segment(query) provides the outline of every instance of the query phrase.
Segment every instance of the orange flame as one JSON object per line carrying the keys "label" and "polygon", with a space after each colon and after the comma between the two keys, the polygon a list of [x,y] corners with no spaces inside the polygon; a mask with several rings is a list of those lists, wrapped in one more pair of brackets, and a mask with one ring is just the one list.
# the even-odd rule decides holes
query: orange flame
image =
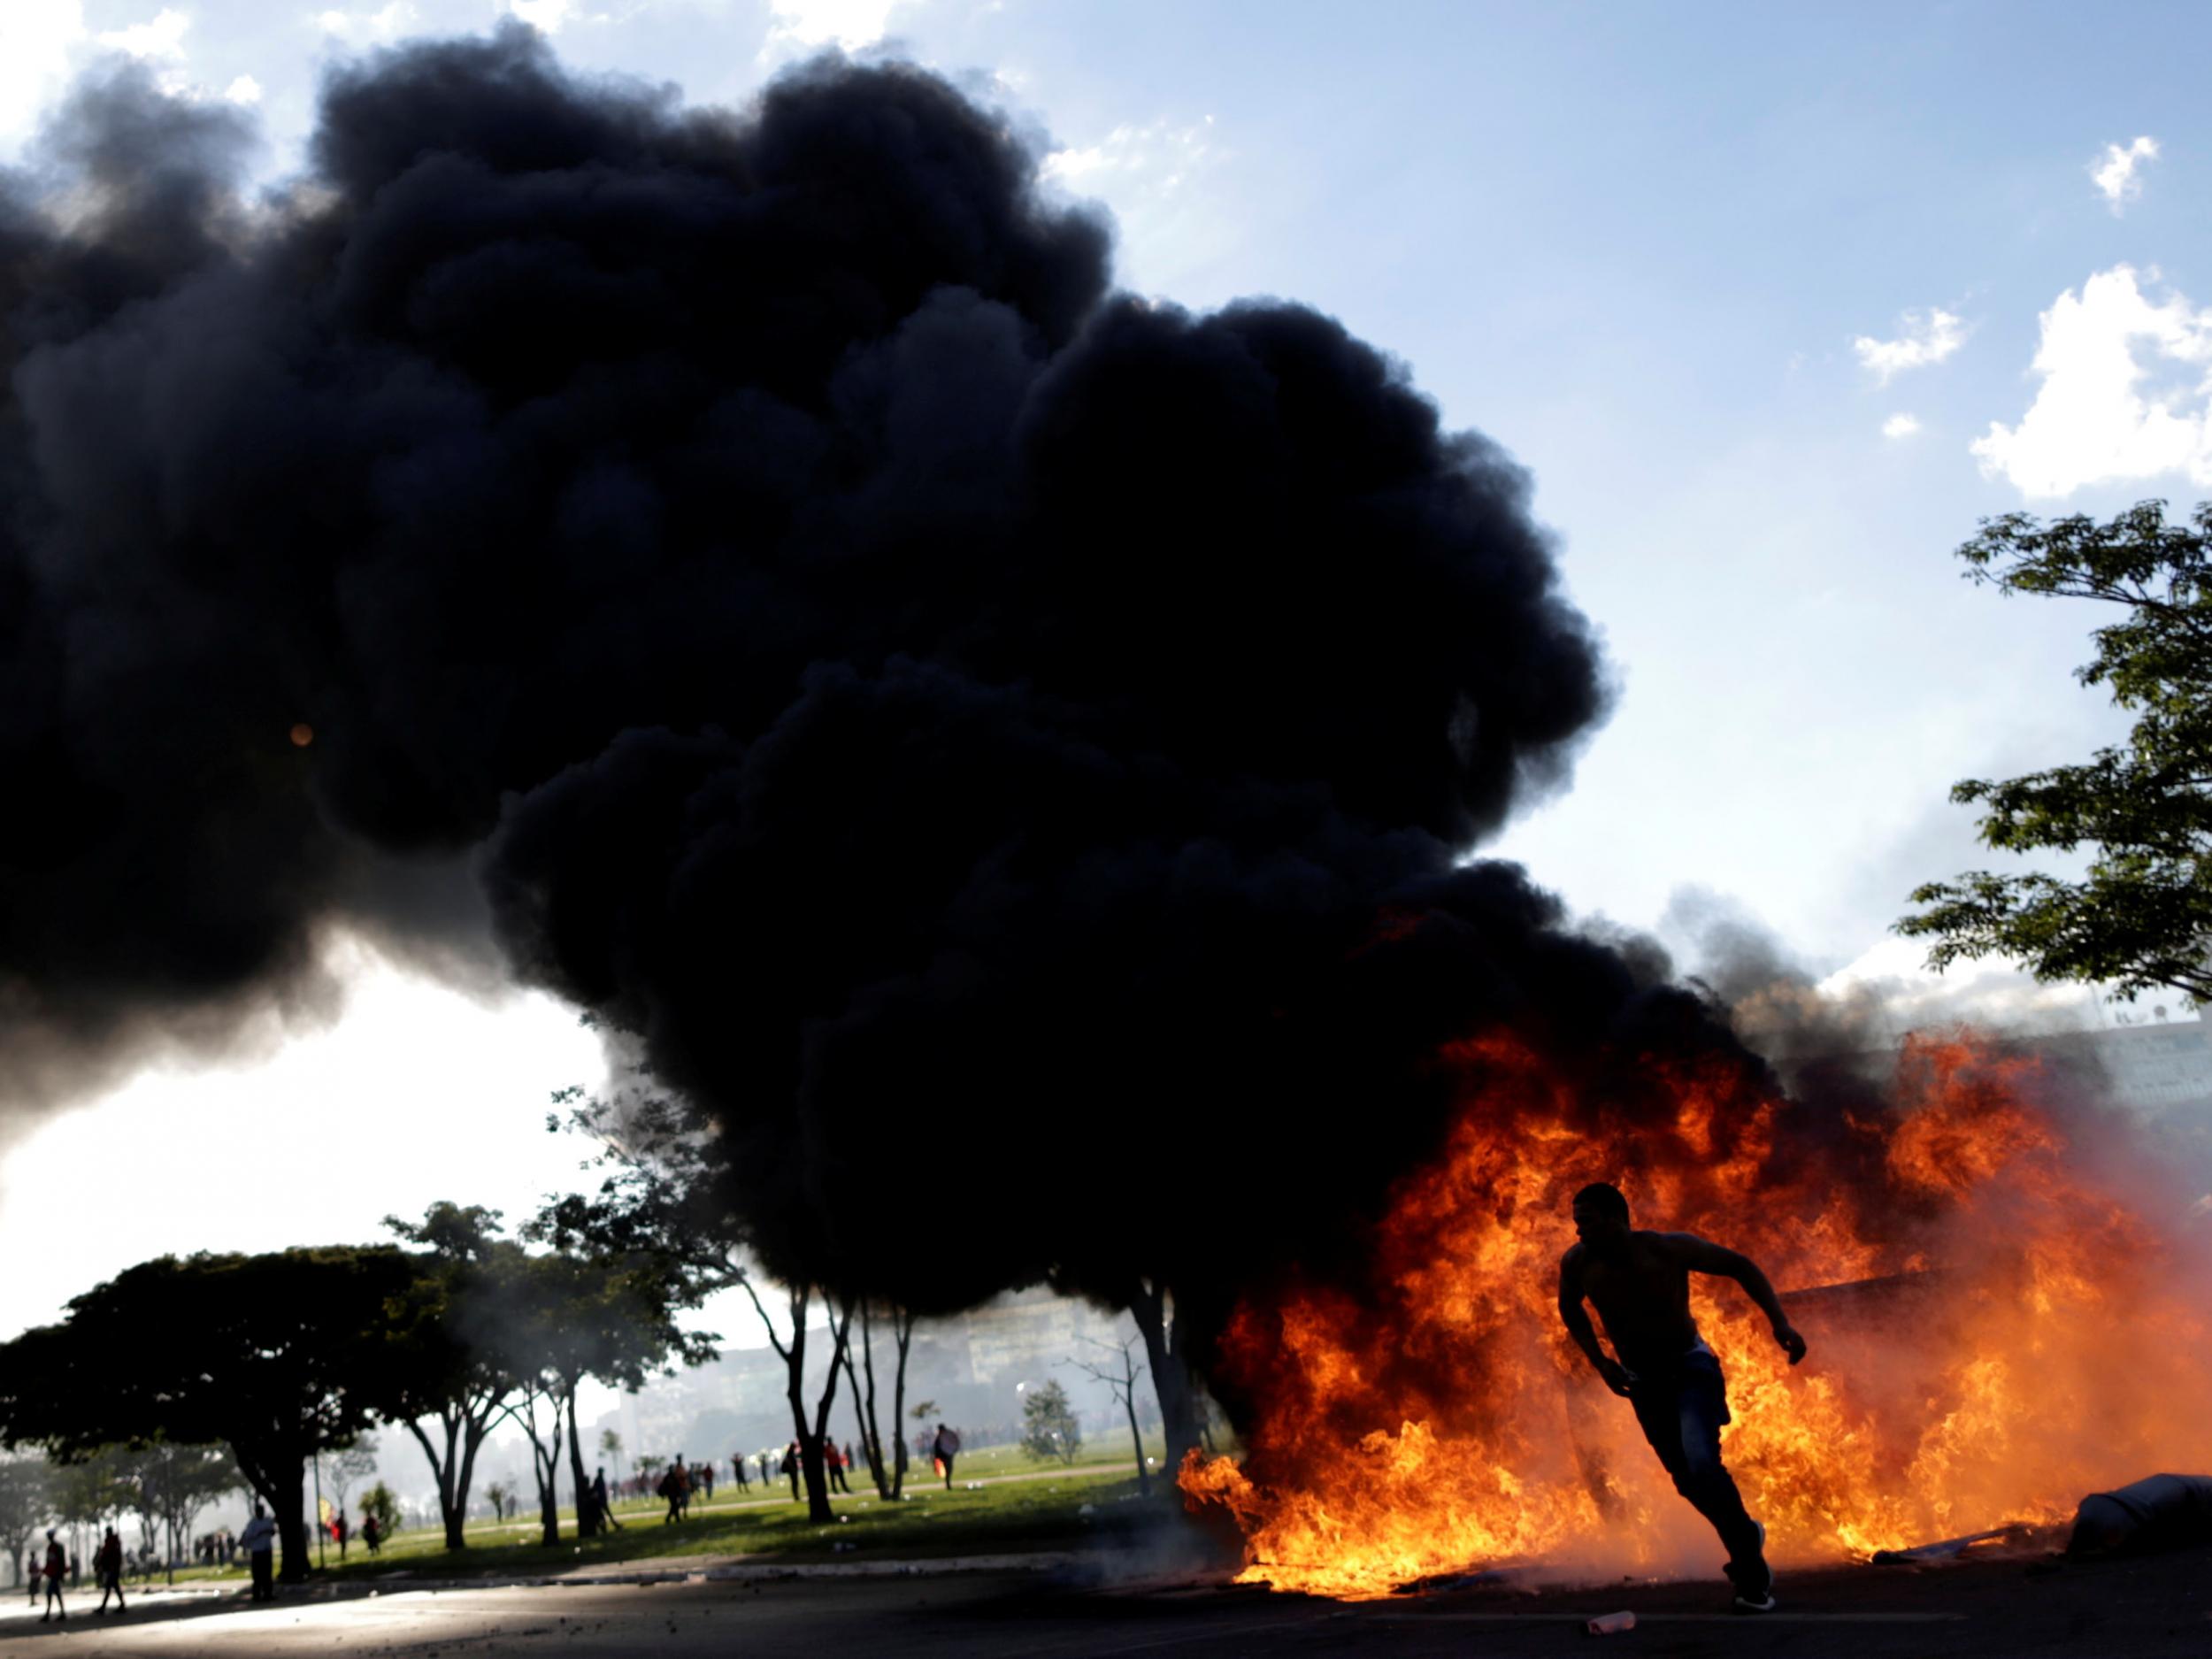
{"label": "orange flame", "polygon": [[[1723,1453],[1779,1561],[1839,1560],[2016,1522],[2062,1519],[2082,1494],[2165,1468],[2212,1466],[2212,1420],[2193,1408],[2212,1382],[2204,1315],[2169,1265],[2162,1233],[2070,1164],[2066,1140],[2034,1101],[2039,1069],[1969,1037],[1907,1041],[1887,1114],[1805,1134],[1787,1098],[1744,1087],[1736,1068],[1668,1077],[1674,1120],[1655,1129],[1581,1099],[1525,1044],[1494,1035],[1445,1055],[1467,1080],[1463,1106],[1442,1156],[1401,1185],[1374,1236],[1366,1291],[1305,1285],[1235,1309],[1220,1343],[1215,1378],[1248,1403],[1245,1463],[1193,1456],[1179,1477],[1188,1503],[1224,1505],[1247,1536],[1245,1580],[1341,1597],[1373,1596],[1421,1578],[1537,1558],[1563,1571],[1717,1568],[1713,1535],[1670,1486],[1623,1403],[1603,1391],[1562,1329],[1555,1305],[1557,1258],[1573,1240],[1566,1201],[1585,1182],[1614,1179],[1628,1191],[1640,1225],[1698,1233],[1747,1252],[1783,1290],[1813,1355],[1793,1371],[1751,1302],[1726,1283],[1693,1279],[1693,1311],[1725,1370],[1733,1418]],[[1791,1298],[1790,1290],[1884,1279],[1887,1286]]]}

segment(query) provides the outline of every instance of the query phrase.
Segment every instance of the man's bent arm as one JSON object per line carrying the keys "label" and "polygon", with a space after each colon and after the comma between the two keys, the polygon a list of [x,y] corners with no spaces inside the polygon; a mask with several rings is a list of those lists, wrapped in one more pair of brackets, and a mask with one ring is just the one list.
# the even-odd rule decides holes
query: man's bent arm
{"label": "man's bent arm", "polygon": [[1607,1357],[1600,1347],[1595,1332],[1585,1309],[1578,1266],[1571,1253],[1562,1259],[1558,1302],[1560,1315],[1571,1337],[1594,1366],[1602,1373]]}
{"label": "man's bent arm", "polygon": [[1804,1356],[1804,1340],[1795,1332],[1772,1286],[1759,1266],[1745,1255],[1690,1234],[1677,1235],[1683,1263],[1694,1271],[1731,1279],[1739,1283],[1769,1319],[1777,1338],[1789,1352],[1793,1365]]}

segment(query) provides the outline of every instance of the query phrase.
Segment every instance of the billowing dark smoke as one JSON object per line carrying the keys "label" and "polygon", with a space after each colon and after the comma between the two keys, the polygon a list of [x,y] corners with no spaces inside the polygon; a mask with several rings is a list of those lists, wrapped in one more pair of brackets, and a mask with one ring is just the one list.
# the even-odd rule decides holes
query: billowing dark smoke
{"label": "billowing dark smoke", "polygon": [[332,80],[305,183],[250,210],[234,193],[243,131],[125,75],[83,89],[50,142],[50,178],[14,183],[0,226],[6,361],[0,747],[12,807],[0,820],[0,987],[16,1094],[71,1087],[150,1032],[222,1033],[264,1001],[307,995],[320,931],[344,923],[451,959],[481,934],[481,904],[450,877],[470,855],[511,970],[596,1011],[725,1125],[742,1197],[770,1263],[948,1306],[1049,1271],[1105,1292],[1135,1271],[1201,1290],[1309,1248],[1432,1141],[1446,1102],[1426,1062],[1439,1041],[1509,1016],[1583,1043],[1723,1041],[1657,964],[1573,937],[1516,869],[1453,860],[1566,769],[1608,700],[1600,655],[1528,511],[1529,480],[1487,440],[1448,433],[1399,367],[1312,311],[1269,301],[1202,317],[1111,293],[1104,226],[1038,194],[1035,159],[999,118],[918,69],[820,63],[780,81],[745,114],[683,110],[671,92],[569,77],[526,30],[403,50]]}

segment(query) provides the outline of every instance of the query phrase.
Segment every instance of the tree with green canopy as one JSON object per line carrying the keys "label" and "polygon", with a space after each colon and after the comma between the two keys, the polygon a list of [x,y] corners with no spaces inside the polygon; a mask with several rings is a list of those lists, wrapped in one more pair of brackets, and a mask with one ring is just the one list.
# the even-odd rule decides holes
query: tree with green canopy
{"label": "tree with green canopy", "polygon": [[2113,618],[2093,630],[2095,655],[2077,674],[2083,685],[2103,687],[2134,720],[2128,740],[2076,762],[2006,780],[1965,780],[1952,789],[1953,801],[1982,806],[1979,839],[2001,853],[2089,854],[2085,870],[2071,879],[2041,871],[1974,872],[1918,887],[1910,900],[1924,908],[1898,924],[1902,934],[1930,940],[1932,967],[1999,954],[2021,958],[2039,979],[2110,983],[2124,997],[2166,987],[2201,1003],[2212,994],[2212,503],[2199,504],[2187,524],[2168,521],[2163,502],[2145,502],[2104,523],[2079,515],[2045,523],[2017,513],[1986,520],[1959,552],[1971,578],[2007,594],[2088,599],[2113,609]]}
{"label": "tree with green canopy", "polygon": [[[744,1290],[786,1371],[786,1391],[811,1521],[833,1521],[824,1460],[831,1412],[845,1361],[856,1303],[812,1282],[783,1286],[783,1317],[772,1315],[748,1263],[743,1222],[732,1207],[720,1143],[694,1109],[641,1074],[642,1087],[610,1098],[587,1099],[580,1087],[556,1091],[554,1103],[569,1109],[565,1125],[600,1142],[608,1174],[594,1194],[569,1194],[549,1205],[530,1225],[529,1233],[562,1251],[651,1265],[654,1279],[673,1306],[698,1306],[707,1296],[732,1286]],[[818,1306],[829,1314],[827,1363],[810,1411],[806,1381],[810,1321]],[[549,1131],[565,1127],[560,1113],[547,1118]],[[902,1394],[906,1347],[898,1349]]]}
{"label": "tree with green canopy", "polygon": [[383,1335],[388,1307],[417,1276],[416,1263],[393,1247],[329,1246],[254,1255],[165,1256],[136,1265],[72,1300],[61,1324],[31,1329],[0,1348],[0,1441],[40,1441],[63,1463],[88,1459],[113,1446],[225,1443],[248,1484],[268,1505],[280,1533],[282,1578],[303,1579],[311,1556],[302,1471],[314,1453],[349,1441],[392,1409],[391,1347]]}
{"label": "tree with green canopy", "polygon": [[137,1510],[160,1532],[170,1580],[173,1582],[175,1563],[182,1553],[195,1517],[204,1508],[247,1484],[234,1457],[223,1445],[190,1445],[162,1438],[127,1453],[126,1465],[138,1487]]}
{"label": "tree with green canopy", "polygon": [[391,1415],[413,1437],[431,1466],[448,1549],[462,1549],[476,1460],[485,1440],[512,1404],[522,1380],[508,1363],[507,1349],[488,1337],[501,1325],[503,1305],[522,1251],[519,1244],[503,1237],[499,1211],[442,1201],[430,1206],[420,1224],[388,1217],[385,1225],[405,1241],[425,1247],[419,1271],[392,1306],[387,1330],[395,1392]]}
{"label": "tree with green canopy", "polygon": [[480,1331],[518,1386],[507,1413],[523,1430],[532,1450],[544,1544],[558,1542],[557,1474],[565,1447],[569,1463],[580,1536],[594,1536],[599,1521],[586,1496],[589,1486],[575,1419],[577,1390],[587,1377],[634,1390],[654,1371],[672,1361],[693,1363],[712,1357],[711,1338],[680,1330],[674,1319],[681,1288],[657,1256],[562,1252],[518,1257],[508,1263],[496,1320]]}
{"label": "tree with green canopy", "polygon": [[362,1494],[359,1502],[360,1513],[364,1520],[373,1518],[376,1522],[381,1537],[387,1539],[400,1530],[403,1519],[399,1501],[386,1481],[379,1479]]}
{"label": "tree with green canopy", "polygon": [[1079,1423],[1064,1386],[1055,1379],[1027,1390],[1023,1403],[1023,1432],[1021,1445],[1027,1455],[1041,1461],[1055,1459],[1071,1466],[1080,1450],[1082,1441]]}

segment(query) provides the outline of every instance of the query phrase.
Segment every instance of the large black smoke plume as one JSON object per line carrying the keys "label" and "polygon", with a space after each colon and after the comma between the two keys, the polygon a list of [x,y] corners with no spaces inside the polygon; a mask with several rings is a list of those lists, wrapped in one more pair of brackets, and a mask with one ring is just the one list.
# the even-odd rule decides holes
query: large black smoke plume
{"label": "large black smoke plume", "polygon": [[263,1002],[305,995],[322,930],[345,924],[452,961],[492,922],[511,971],[594,1010],[722,1125],[744,1210],[771,1265],[945,1308],[1047,1273],[1110,1296],[1141,1274],[1176,1285],[1193,1307],[1288,1256],[1327,1249],[1335,1225],[1431,1144],[1449,1101],[1426,1063],[1438,1042],[1504,1017],[1594,1051],[1728,1041],[1656,961],[1575,937],[1516,868],[1454,863],[1517,804],[1559,784],[1608,698],[1593,630],[1566,601],[1523,472],[1485,438],[1446,432],[1402,368],[1311,310],[1266,301],[1202,316],[1111,292],[1106,227],[1039,194],[1036,159],[1004,121],[917,68],[822,62],[780,80],[746,112],[685,110],[670,91],[571,77],[527,30],[403,49],[332,77],[305,180],[268,202],[240,204],[241,127],[123,75],[84,88],[0,209],[3,695],[0,699],[0,1012],[16,1096],[75,1089],[152,1033],[221,1034]]}

